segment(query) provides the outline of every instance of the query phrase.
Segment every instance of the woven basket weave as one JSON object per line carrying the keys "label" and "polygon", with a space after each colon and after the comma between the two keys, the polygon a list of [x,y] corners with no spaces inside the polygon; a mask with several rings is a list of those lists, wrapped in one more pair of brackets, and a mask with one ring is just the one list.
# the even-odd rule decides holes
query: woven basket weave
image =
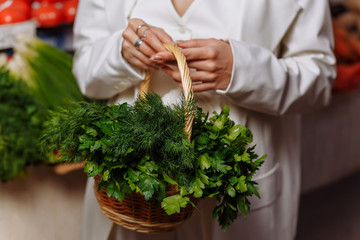
{"label": "woven basket weave", "polygon": [[[95,178],[94,190],[97,200],[103,214],[113,221],[115,223],[128,229],[143,233],[158,233],[167,232],[173,230],[182,224],[186,219],[190,217],[194,209],[190,204],[180,210],[182,212],[169,215],[159,206],[145,200],[142,195],[134,193],[130,195],[125,195],[124,199],[121,203],[116,199],[108,196],[105,189],[98,190],[98,185],[102,177],[98,175]],[[186,60],[180,49],[174,44],[164,44],[166,49],[173,53],[177,61],[179,70],[181,74],[182,84],[186,103],[193,97],[192,84],[189,74],[189,69],[186,63]],[[146,77],[140,88],[140,95],[142,96],[149,91],[150,74],[146,74]],[[189,117],[185,125],[185,130],[190,138],[191,135],[193,118]],[[190,198],[193,203],[197,204],[198,199]],[[177,192],[170,191],[166,193],[171,196]]]}
{"label": "woven basket weave", "polygon": [[[179,226],[189,217],[190,217],[194,209],[190,204],[180,210],[182,212],[169,215],[160,207],[150,202],[146,201],[142,195],[135,193],[129,195],[125,195],[123,201],[121,202],[114,198],[108,196],[105,189],[98,190],[98,185],[101,177],[98,175],[94,177],[95,181],[94,188],[97,200],[103,214],[115,223],[128,229],[143,233],[158,233],[167,232],[173,230]],[[199,200],[194,198],[191,198],[194,204],[197,204]]]}

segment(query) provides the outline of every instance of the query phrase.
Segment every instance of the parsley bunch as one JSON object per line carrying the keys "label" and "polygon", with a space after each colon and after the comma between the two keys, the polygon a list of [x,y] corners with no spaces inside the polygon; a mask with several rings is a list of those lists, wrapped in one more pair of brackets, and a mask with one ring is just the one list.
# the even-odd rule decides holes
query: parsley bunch
{"label": "parsley bunch", "polygon": [[[190,199],[189,195],[199,198],[216,197],[221,204],[214,209],[214,217],[218,217],[219,223],[224,230],[229,226],[230,222],[235,220],[239,209],[245,215],[251,205],[246,198],[254,194],[258,196],[256,184],[251,178],[263,161],[263,157],[259,158],[254,152],[254,147],[246,148],[252,140],[251,131],[240,125],[236,125],[229,118],[229,108],[225,106],[224,111],[219,114],[215,113],[211,118],[193,103],[187,108],[182,100],[181,104],[165,105],[157,94],[151,92],[143,98],[139,98],[133,106],[126,103],[118,105],[107,106],[83,102],[73,109],[65,109],[51,113],[51,119],[47,122],[43,135],[42,142],[46,152],[58,151],[60,161],[75,162],[85,161],[84,171],[91,177],[101,174],[100,189],[106,187],[108,195],[122,201],[125,194],[130,194],[136,192],[142,194],[146,200],[159,204],[169,215],[178,212],[189,203],[195,206]],[[187,136],[183,129],[186,120],[191,114],[195,117],[191,141],[186,140]],[[166,192],[168,185],[178,185],[179,192],[174,195],[168,196]]]}
{"label": "parsley bunch", "polygon": [[234,123],[229,117],[229,113],[230,109],[225,105],[223,111],[219,114],[213,111],[213,116],[208,120],[208,114],[201,113],[202,117],[198,117],[194,125],[194,131],[193,135],[195,144],[195,150],[197,157],[196,170],[196,179],[194,183],[195,190],[193,191],[195,197],[216,197],[220,204],[213,210],[213,218],[217,217],[220,224],[224,231],[229,227],[230,223],[236,219],[239,211],[245,216],[250,209],[250,203],[247,198],[254,195],[260,198],[256,182],[252,180],[254,175],[265,159],[266,155],[260,157],[254,152],[255,146],[249,147],[247,146],[254,140],[251,131],[242,125]]}

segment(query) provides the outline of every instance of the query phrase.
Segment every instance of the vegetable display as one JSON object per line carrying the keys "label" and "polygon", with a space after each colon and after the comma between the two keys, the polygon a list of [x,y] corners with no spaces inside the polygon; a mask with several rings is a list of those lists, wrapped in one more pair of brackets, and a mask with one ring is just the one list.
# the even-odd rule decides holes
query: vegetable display
{"label": "vegetable display", "polygon": [[35,0],[37,1],[29,0],[6,0],[0,1],[0,24],[10,24],[22,22],[32,19],[36,21],[38,27],[55,27],[66,24],[71,24],[74,22],[77,10],[78,0]]}
{"label": "vegetable display", "polygon": [[83,101],[85,98],[80,91],[75,78],[72,72],[72,56],[50,45],[38,38],[27,35],[17,35],[17,41],[14,47],[14,54],[9,62],[8,61],[7,67],[15,78],[23,79],[29,86],[39,100],[45,104],[50,109],[54,109],[58,107],[65,107],[69,105],[74,101]]}
{"label": "vegetable display", "polygon": [[51,162],[55,159],[51,154],[47,155],[41,154],[39,143],[44,121],[49,117],[49,110],[56,111],[59,107],[66,108],[70,107],[74,102],[81,101],[86,101],[79,89],[75,78],[72,73],[72,56],[57,49],[36,38],[28,36],[20,36],[15,46],[13,55],[7,61],[7,56],[2,55],[4,60],[0,69],[0,177],[0,181],[5,182],[24,175],[28,166]]}
{"label": "vegetable display", "polygon": [[46,160],[39,150],[38,145],[38,140],[41,135],[42,123],[47,115],[47,111],[44,105],[37,101],[29,87],[22,81],[11,78],[9,72],[2,68],[0,71],[0,154],[0,181],[5,182],[24,175],[27,166],[43,163]]}
{"label": "vegetable display", "polygon": [[42,4],[41,4],[32,10],[32,17],[35,19],[39,26],[44,27],[51,27],[59,25],[63,22],[63,13],[61,9],[59,8],[54,4],[50,4],[46,2]]}
{"label": "vegetable display", "polygon": [[[157,94],[151,93],[139,98],[133,106],[126,103],[120,105],[106,106],[93,103],[80,103],[72,109],[65,109],[51,113],[50,119],[46,123],[42,138],[42,144],[45,152],[58,151],[59,161],[72,162],[86,161],[84,170],[90,177],[101,175],[99,189],[103,188],[107,190],[108,195],[122,201],[125,195],[136,192],[142,194],[147,201],[154,202],[161,206],[169,215],[176,213],[189,204],[194,205],[189,196],[199,199],[210,197],[214,197],[219,201],[219,205],[213,210],[213,217],[218,219],[219,223],[225,231],[237,217],[239,210],[244,216],[250,209],[250,203],[248,197],[254,195],[259,196],[256,184],[253,180],[253,176],[263,162],[266,155],[259,157],[254,151],[254,146],[248,146],[252,141],[251,131],[242,125],[236,125],[229,117],[229,109],[226,105],[221,113],[214,112],[211,117],[193,103],[186,107],[183,100],[179,104],[165,105]],[[187,139],[183,129],[186,119],[190,114],[195,117],[190,143]],[[179,190],[175,195],[170,196],[166,195],[166,188],[170,185],[176,185]]]}

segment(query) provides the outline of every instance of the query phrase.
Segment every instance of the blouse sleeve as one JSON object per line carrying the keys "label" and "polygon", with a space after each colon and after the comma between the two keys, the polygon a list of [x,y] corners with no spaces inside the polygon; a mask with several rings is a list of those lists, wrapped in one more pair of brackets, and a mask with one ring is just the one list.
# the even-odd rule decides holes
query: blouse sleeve
{"label": "blouse sleeve", "polygon": [[230,42],[233,50],[234,58],[233,72],[231,82],[227,89],[218,93],[226,95],[241,107],[274,115],[281,115],[287,113],[302,113],[313,110],[328,104],[330,100],[333,80],[336,74],[335,59],[333,52],[333,37],[331,19],[327,1],[323,0],[300,0],[302,10],[286,34],[281,43],[279,56],[275,56],[271,51],[254,44],[231,40]]}
{"label": "blouse sleeve", "polygon": [[[80,88],[83,94],[88,97],[100,99],[105,99],[110,98],[118,93],[123,91],[140,82],[144,76],[143,72],[131,66],[121,55],[122,33],[126,26],[126,16],[121,16],[117,19],[123,19],[118,24],[118,29],[112,29],[108,23],[106,12],[106,0],[80,0],[74,27],[74,45],[75,53],[73,63],[73,72],[77,79]],[[120,7],[118,13],[125,15],[125,11]]]}

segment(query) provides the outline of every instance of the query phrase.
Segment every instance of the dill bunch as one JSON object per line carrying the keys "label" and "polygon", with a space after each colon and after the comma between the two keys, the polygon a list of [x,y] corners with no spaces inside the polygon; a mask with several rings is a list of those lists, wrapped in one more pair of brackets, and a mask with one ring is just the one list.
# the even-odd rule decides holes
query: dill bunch
{"label": "dill bunch", "polygon": [[101,167],[102,171],[106,169],[118,176],[123,174],[121,166],[135,165],[141,163],[145,157],[155,163],[159,171],[174,178],[182,184],[186,184],[190,180],[194,170],[194,152],[191,143],[186,139],[187,135],[184,131],[184,124],[188,116],[182,103],[178,105],[165,105],[157,94],[151,92],[143,98],[139,98],[133,107],[125,103],[118,105],[106,106],[95,103],[80,102],[76,107],[51,112],[50,120],[45,123],[45,128],[42,139],[42,146],[45,146],[44,152],[58,151],[60,161],[77,162],[85,160],[88,165],[94,164]]}

